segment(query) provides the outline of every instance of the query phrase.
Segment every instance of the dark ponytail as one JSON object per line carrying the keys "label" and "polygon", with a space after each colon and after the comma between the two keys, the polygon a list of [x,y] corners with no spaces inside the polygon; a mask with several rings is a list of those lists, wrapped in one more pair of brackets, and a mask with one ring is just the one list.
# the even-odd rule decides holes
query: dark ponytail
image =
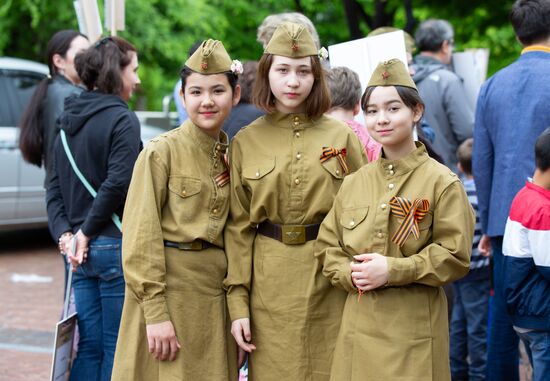
{"label": "dark ponytail", "polygon": [[65,56],[70,47],[73,40],[79,36],[85,36],[73,30],[63,30],[54,34],[48,43],[46,51],[49,70],[49,76],[40,82],[34,92],[27,107],[23,113],[19,126],[20,126],[19,147],[23,156],[24,160],[36,166],[41,167],[43,159],[43,145],[44,117],[43,102],[47,95],[47,91],[52,77],[58,74],[56,66],[54,65],[53,58],[55,54]]}

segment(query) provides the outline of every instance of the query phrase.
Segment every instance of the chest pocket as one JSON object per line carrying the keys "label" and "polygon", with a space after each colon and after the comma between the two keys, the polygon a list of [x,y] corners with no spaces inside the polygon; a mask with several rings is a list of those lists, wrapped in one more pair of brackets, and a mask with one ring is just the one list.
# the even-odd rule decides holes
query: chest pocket
{"label": "chest pocket", "polygon": [[343,210],[340,219],[340,223],[343,228],[349,230],[353,230],[360,224],[364,221],[368,213],[369,207],[360,207],[351,209],[347,209]]}
{"label": "chest pocket", "polygon": [[242,174],[245,179],[250,180],[257,180],[261,179],[274,170],[275,166],[275,158],[271,159],[264,159],[257,162],[257,163],[245,166],[243,168]]}
{"label": "chest pocket", "polygon": [[369,209],[368,206],[359,207],[348,209],[344,209],[340,215],[339,222],[342,228],[342,240],[346,251],[352,254],[358,254],[364,252],[368,246],[368,237],[370,236],[369,232],[373,228],[366,222],[368,221],[367,217]]}
{"label": "chest pocket", "polygon": [[334,178],[339,179],[343,179],[345,175],[337,158],[336,157],[332,157],[332,158],[321,163],[321,164],[325,170],[331,174]]}
{"label": "chest pocket", "polygon": [[432,233],[433,215],[433,211],[429,211],[424,217],[418,224],[419,228],[419,237],[418,239],[411,233],[406,240],[401,248],[403,255],[408,256],[415,254],[422,250],[426,246],[432,242]]}
{"label": "chest pocket", "polygon": [[193,177],[179,176],[169,176],[168,187],[171,192],[177,195],[182,198],[187,198],[191,197],[200,193],[201,189],[201,182],[200,178]]}

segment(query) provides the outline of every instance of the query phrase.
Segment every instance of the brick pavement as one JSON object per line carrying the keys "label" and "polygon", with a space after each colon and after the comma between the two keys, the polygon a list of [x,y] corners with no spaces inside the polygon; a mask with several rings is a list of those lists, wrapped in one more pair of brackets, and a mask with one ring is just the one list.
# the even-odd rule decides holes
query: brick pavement
{"label": "brick pavement", "polygon": [[[0,233],[0,381],[49,381],[54,330],[62,309],[63,281],[62,263],[53,243],[46,230],[39,230],[12,234]],[[13,279],[23,279],[33,274],[35,280],[50,282],[39,283],[14,282]]]}

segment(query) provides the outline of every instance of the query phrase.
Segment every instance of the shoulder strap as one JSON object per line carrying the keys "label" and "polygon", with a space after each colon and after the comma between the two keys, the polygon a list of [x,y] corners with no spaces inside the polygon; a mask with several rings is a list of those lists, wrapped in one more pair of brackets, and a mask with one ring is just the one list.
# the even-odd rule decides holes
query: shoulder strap
{"label": "shoulder strap", "polygon": [[[65,132],[61,128],[60,135],[64,150],[73,170],[84,186],[92,196],[94,199],[97,195],[97,192],[95,190],[83,175],[77,166],[69,147],[67,141]],[[119,216],[114,212],[111,217],[111,218],[116,227],[122,232],[121,222]]]}

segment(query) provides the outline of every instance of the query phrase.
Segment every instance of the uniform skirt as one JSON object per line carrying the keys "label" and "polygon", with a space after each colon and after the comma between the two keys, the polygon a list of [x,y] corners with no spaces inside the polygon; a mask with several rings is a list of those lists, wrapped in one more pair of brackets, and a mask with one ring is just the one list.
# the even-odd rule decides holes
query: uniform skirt
{"label": "uniform skirt", "polygon": [[149,352],[143,311],[131,290],[127,289],[118,340],[112,381],[159,381],[236,380],[238,376],[236,353],[236,345],[230,333],[230,324],[227,311],[225,295],[222,283],[227,271],[227,263],[225,253],[220,248],[210,248],[199,251],[185,251],[172,248],[165,248],[166,266],[166,290],[165,295],[170,317],[175,329],[181,348],[173,362],[155,360]]}
{"label": "uniform skirt", "polygon": [[328,380],[334,347],[340,325],[342,312],[347,293],[331,286],[327,279],[321,274],[321,266],[313,255],[313,240],[301,245],[287,245],[273,239],[258,234],[255,239],[254,248],[253,278],[251,289],[251,308],[252,341],[257,348],[250,357],[249,376],[251,381],[294,381],[321,381]]}

